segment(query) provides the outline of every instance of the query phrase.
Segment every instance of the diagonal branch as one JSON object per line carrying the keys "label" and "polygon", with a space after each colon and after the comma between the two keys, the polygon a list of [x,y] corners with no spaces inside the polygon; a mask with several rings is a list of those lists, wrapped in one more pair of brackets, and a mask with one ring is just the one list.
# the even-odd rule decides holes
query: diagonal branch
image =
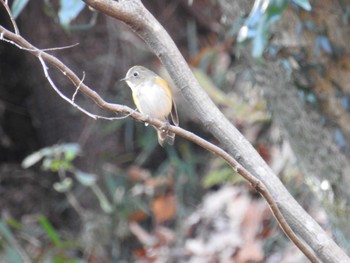
{"label": "diagonal branch", "polygon": [[225,147],[228,151],[238,162],[261,182],[271,194],[288,223],[297,234],[302,237],[307,244],[315,251],[322,261],[327,262],[349,262],[350,260],[347,256],[314,220],[305,211],[288,192],[281,182],[251,145],[237,129],[231,124],[210,99],[200,86],[190,69],[185,60],[168,34],[155,18],[149,12],[143,5],[140,0],[121,0],[117,1],[107,0],[83,0],[91,7],[101,12],[124,22],[136,33],[140,36],[159,58],[166,68],[177,86],[181,91],[191,108],[197,115],[204,125]]}
{"label": "diagonal branch", "polygon": [[[19,35],[13,33],[0,26],[0,39],[13,44],[24,50],[28,51],[38,58],[42,66],[45,75],[52,87],[62,98],[87,115],[95,119],[104,117],[95,115],[78,106],[74,101],[75,94],[80,90],[81,91],[95,101],[101,108],[119,113],[128,114],[125,116],[130,116],[136,120],[142,122],[147,122],[158,128],[165,127],[163,122],[143,115],[128,107],[123,105],[107,103],[95,92],[83,83],[74,72],[69,69],[68,67],[55,57],[33,46]],[[194,134],[179,127],[173,126],[169,126],[169,130],[197,144],[207,150],[222,158],[239,174],[252,184],[255,188],[267,201],[273,214],[279,223],[282,229],[285,233],[310,260],[312,262],[318,262],[318,260],[310,249],[300,240],[287,223],[277,204],[262,182],[255,177],[242,166],[229,154],[219,147],[209,142]],[[57,68],[72,81],[76,89],[73,95],[73,99],[70,99],[60,92],[49,75],[46,62],[50,63]]]}

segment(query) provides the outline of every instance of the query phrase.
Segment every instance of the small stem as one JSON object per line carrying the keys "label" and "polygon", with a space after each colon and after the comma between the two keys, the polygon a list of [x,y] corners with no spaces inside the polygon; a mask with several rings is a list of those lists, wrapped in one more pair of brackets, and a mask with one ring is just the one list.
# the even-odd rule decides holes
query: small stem
{"label": "small stem", "polygon": [[4,2],[4,0],[0,0],[0,1],[4,7],[9,16],[10,19],[15,32],[15,34],[19,35],[20,34],[19,31],[18,27],[13,16],[11,11],[8,5],[8,1]]}
{"label": "small stem", "polygon": [[[83,208],[80,204],[77,198],[70,192],[64,192],[65,195],[69,203],[76,211],[82,218],[85,212]],[[58,169],[58,174],[61,182],[67,178],[66,175],[66,171],[63,169]]]}

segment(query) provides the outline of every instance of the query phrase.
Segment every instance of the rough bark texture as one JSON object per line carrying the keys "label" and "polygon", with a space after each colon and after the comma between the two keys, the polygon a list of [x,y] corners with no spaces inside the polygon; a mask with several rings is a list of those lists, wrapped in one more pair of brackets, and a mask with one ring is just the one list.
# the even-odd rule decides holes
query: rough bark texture
{"label": "rough bark texture", "polygon": [[[349,236],[348,222],[347,217],[343,217],[337,216],[333,206],[333,202],[342,203],[342,207],[338,207],[344,213],[349,214],[349,192],[350,182],[346,179],[350,173],[350,166],[348,160],[339,149],[336,145],[330,131],[326,127],[321,124],[320,115],[312,109],[307,110],[302,104],[299,97],[296,89],[292,84],[287,82],[282,66],[277,63],[272,62],[261,67],[251,64],[257,81],[257,87],[263,90],[268,106],[272,113],[274,120],[284,132],[288,138],[295,153],[304,172],[305,179],[312,190],[317,192],[317,195],[324,205],[325,209],[330,212],[331,219],[335,225],[343,230],[345,236]],[[320,183],[326,179],[330,183],[330,189],[321,190]]]}

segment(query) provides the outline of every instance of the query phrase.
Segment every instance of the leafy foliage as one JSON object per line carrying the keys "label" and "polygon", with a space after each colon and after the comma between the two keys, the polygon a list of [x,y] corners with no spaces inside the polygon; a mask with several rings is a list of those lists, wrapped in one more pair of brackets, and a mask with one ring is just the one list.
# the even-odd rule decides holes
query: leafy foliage
{"label": "leafy foliage", "polygon": [[22,168],[28,168],[43,160],[42,168],[48,170],[57,171],[62,168],[66,170],[72,167],[71,163],[77,156],[81,150],[79,145],[75,143],[69,143],[65,144],[57,145],[50,147],[46,147],[38,151],[31,154],[24,159],[22,163]]}
{"label": "leafy foliage", "polygon": [[281,16],[286,7],[288,2],[292,2],[308,11],[312,10],[308,0],[286,1],[288,0],[256,0],[252,9],[249,15],[244,24],[240,30],[238,34],[238,42],[242,43],[247,41],[251,41],[252,45],[252,53],[253,57],[260,60],[262,56],[270,35],[270,29],[273,24],[280,19]]}

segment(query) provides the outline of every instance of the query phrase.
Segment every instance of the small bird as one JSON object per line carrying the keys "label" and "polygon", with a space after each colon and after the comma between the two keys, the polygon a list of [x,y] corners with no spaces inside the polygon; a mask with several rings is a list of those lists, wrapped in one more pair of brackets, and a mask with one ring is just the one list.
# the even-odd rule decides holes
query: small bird
{"label": "small bird", "polygon": [[[142,113],[165,122],[169,122],[169,114],[174,125],[179,126],[179,121],[177,111],[171,92],[166,81],[150,70],[142,66],[137,65],[130,68],[127,73],[125,78],[121,79],[121,81],[125,81],[131,89],[134,102],[138,110]],[[161,146],[164,147],[164,143],[168,143],[169,145],[173,145],[175,139],[175,135],[173,132],[157,129],[158,141]]]}

